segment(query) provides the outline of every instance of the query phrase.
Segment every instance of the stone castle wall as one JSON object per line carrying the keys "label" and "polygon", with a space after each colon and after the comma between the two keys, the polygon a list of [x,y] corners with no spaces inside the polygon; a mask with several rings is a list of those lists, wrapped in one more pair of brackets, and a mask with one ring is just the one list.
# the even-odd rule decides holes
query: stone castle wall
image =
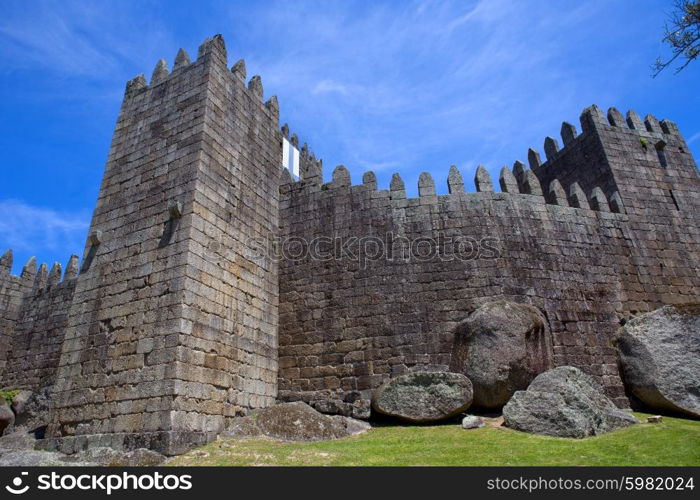
{"label": "stone castle wall", "polygon": [[6,372],[3,378],[3,386],[31,390],[53,384],[68,321],[68,314],[73,298],[76,282],[75,277],[67,276],[63,282],[48,283],[45,287],[27,295],[22,302],[7,353],[7,364],[14,368]]}
{"label": "stone castle wall", "polygon": [[62,281],[60,269],[28,263],[20,277],[11,275],[11,251],[0,260],[0,387],[33,389],[54,382],[47,446],[69,451],[96,445],[131,448],[143,446],[172,454],[213,438],[231,417],[284,400],[307,400],[323,411],[368,417],[370,392],[388,377],[418,369],[448,370],[456,326],[485,301],[502,298],[539,307],[550,323],[554,365],[576,365],[597,378],[619,405],[627,405],[611,340],[619,325],[631,316],[667,304],[700,301],[700,180],[694,160],[674,123],[610,110],[606,118],[595,105],[582,113],[580,135],[571,124],[562,125],[562,148],[550,137],[545,142],[546,162],[533,149],[528,153],[529,169],[519,162],[501,171],[499,193],[483,167],[476,171],[477,193],[466,193],[459,170],[450,169],[447,195],[437,195],[430,174],[421,174],[418,199],[407,199],[402,178],[395,174],[389,189],[378,189],[374,173],[365,173],[362,185],[352,186],[346,167],[335,168],[332,182],[323,184],[322,164],[304,144],[300,149],[300,180],[281,169],[283,136],[299,148],[298,137],[279,125],[276,97],[263,102],[262,82],[256,75],[247,82],[242,60],[229,69],[224,41],[218,36],[203,42],[195,62],[181,49],[171,73],[160,60],[148,85],[141,75],[127,85],[81,265],[72,257]]}
{"label": "stone castle wall", "polygon": [[[642,146],[641,136],[665,140],[678,151],[688,151],[679,135],[671,129],[643,133],[604,119],[595,106],[582,114],[582,135],[565,123],[565,149],[553,151],[551,138],[545,142],[550,158],[542,165],[531,150],[531,172],[517,161],[512,172],[502,171],[500,182],[506,193],[494,193],[484,169],[477,172],[476,185],[483,192],[464,194],[462,181],[450,173],[450,195],[435,196],[431,179],[424,174],[419,182],[420,198],[406,200],[401,181],[395,177],[390,190],[377,190],[373,174],[365,174],[365,185],[351,186],[344,168],[337,169],[332,183],[297,182],[284,185],[281,209],[282,235],[313,245],[314,240],[329,248],[314,252],[334,258],[314,258],[291,244],[280,267],[280,399],[304,399],[320,408],[347,413],[357,412],[356,398],[365,399],[386,378],[414,369],[445,369],[449,364],[456,325],[486,300],[503,299],[526,302],[544,311],[552,331],[556,365],[574,365],[595,376],[619,405],[627,405],[611,340],[623,319],[665,304],[698,301],[700,288],[700,255],[699,212],[691,199],[700,189],[696,166],[689,154],[669,155],[666,169]],[[442,258],[356,259],[329,243],[361,238],[372,255],[374,237],[384,240],[387,233],[412,242],[459,238],[496,247],[498,257],[483,256],[469,261]],[[669,186],[690,203],[668,206],[669,194],[641,188],[656,176],[676,178]],[[637,193],[654,198],[658,206],[638,200]],[[555,179],[560,185],[558,195],[548,189]]]}
{"label": "stone castle wall", "polygon": [[52,384],[60,355],[67,323],[67,313],[72,302],[78,268],[78,257],[74,255],[70,259],[64,276],[60,264],[55,263],[50,272],[44,263],[37,269],[34,257],[24,266],[21,276],[13,276],[10,272],[12,261],[12,254],[9,250],[3,258],[3,266],[0,266],[0,339],[2,343],[2,365],[0,369],[2,376],[2,387],[31,390]]}
{"label": "stone castle wall", "polygon": [[0,260],[0,376],[4,371],[7,364],[8,351],[11,345],[20,309],[24,295],[31,290],[31,285],[36,277],[36,267],[25,266],[21,278],[11,274],[13,259],[12,251],[8,250]]}

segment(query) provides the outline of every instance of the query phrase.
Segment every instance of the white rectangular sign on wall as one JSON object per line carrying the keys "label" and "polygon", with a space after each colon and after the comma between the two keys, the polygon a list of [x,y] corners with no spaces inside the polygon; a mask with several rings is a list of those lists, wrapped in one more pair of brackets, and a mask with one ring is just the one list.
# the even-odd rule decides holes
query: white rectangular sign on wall
{"label": "white rectangular sign on wall", "polygon": [[288,169],[292,174],[295,179],[299,179],[299,150],[294,147],[286,138],[283,138],[283,167]]}

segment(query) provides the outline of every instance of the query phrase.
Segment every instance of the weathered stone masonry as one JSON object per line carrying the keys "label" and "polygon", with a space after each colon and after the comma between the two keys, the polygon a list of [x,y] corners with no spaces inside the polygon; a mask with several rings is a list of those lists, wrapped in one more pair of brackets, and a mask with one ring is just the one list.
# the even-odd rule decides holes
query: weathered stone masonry
{"label": "weathered stone masonry", "polygon": [[[11,251],[0,260],[0,366],[3,388],[54,387],[46,445],[67,451],[101,445],[128,448],[144,446],[172,454],[211,439],[225,427],[227,419],[281,400],[306,400],[323,411],[368,417],[370,391],[388,377],[417,369],[448,370],[456,327],[469,313],[488,300],[505,299],[531,304],[541,310],[549,322],[554,365],[576,365],[599,379],[618,404],[627,406],[611,338],[622,320],[665,304],[700,301],[700,180],[695,162],[674,123],[610,110],[606,118],[595,105],[582,112],[580,135],[571,124],[562,125],[562,149],[553,138],[545,141],[546,162],[531,149],[528,169],[522,162],[501,171],[497,193],[485,168],[476,170],[477,193],[466,193],[458,169],[449,170],[449,195],[436,195],[431,175],[421,174],[418,199],[407,199],[401,176],[395,175],[388,190],[378,189],[374,173],[365,173],[362,185],[351,186],[349,171],[338,166],[330,183],[323,184],[322,164],[303,145],[299,181],[280,168],[283,135],[298,147],[298,137],[279,125],[277,98],[263,102],[262,82],[256,75],[246,84],[245,64],[240,60],[229,70],[221,36],[203,42],[195,62],[181,49],[171,73],[160,60],[149,84],[142,75],[128,82],[79,272],[73,257],[62,281],[60,265],[49,271],[30,260],[20,277],[11,275]],[[308,246],[314,240],[327,258],[262,256],[251,250],[253,240],[279,253],[276,245],[292,241]],[[368,252],[390,237],[392,257],[356,258],[336,252],[344,242],[360,240]],[[456,258],[448,244],[457,241],[475,245],[470,259]],[[429,255],[407,255],[405,245],[420,242]]]}
{"label": "weathered stone masonry", "polygon": [[[283,185],[281,207],[282,235],[311,239],[383,236],[388,233],[416,239],[467,238],[476,241],[495,237],[499,251],[497,259],[406,261],[369,260],[364,268],[349,260],[320,261],[312,259],[283,261],[280,270],[280,399],[303,399],[322,409],[358,414],[357,399],[369,399],[370,391],[386,378],[413,369],[447,369],[457,324],[486,300],[503,299],[526,302],[541,309],[549,320],[553,337],[555,365],[576,365],[599,379],[620,405],[627,405],[611,340],[622,319],[667,304],[697,301],[700,296],[700,208],[698,171],[675,124],[648,116],[644,125],[633,111],[626,120],[614,119],[621,114],[612,108],[607,120],[595,105],[582,113],[580,136],[571,124],[562,126],[563,150],[550,137],[544,142],[548,160],[543,164],[534,150],[529,151],[531,171],[518,161],[512,170],[502,169],[500,183],[505,192],[495,194],[488,173],[479,167],[475,181],[480,192],[464,194],[462,181],[454,170],[449,174],[450,195],[436,196],[429,174],[421,175],[418,198],[406,200],[402,181],[395,176],[390,190],[377,190],[371,174],[361,186],[350,186],[344,168],[337,169],[332,183],[302,182]],[[657,148],[664,146],[666,165],[661,164]]]}

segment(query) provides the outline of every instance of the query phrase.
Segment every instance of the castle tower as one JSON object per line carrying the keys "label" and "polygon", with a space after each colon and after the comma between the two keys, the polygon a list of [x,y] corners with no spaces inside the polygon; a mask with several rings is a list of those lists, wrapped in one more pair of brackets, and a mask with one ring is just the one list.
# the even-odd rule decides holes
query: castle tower
{"label": "castle tower", "polygon": [[198,57],[192,63],[184,49],[178,53],[172,74],[161,59],[148,85],[142,74],[128,82],[111,146],[68,321],[56,379],[54,398],[47,435],[48,446],[68,451],[92,446],[147,447],[171,455],[210,439],[224,427],[225,420],[249,409],[267,406],[276,399],[277,389],[278,264],[250,255],[248,240],[273,237],[278,230],[278,178],[282,159],[276,97],[263,104],[261,79],[255,76],[246,87],[242,61],[229,70],[223,38],[218,35],[200,45]]}
{"label": "castle tower", "polygon": [[534,150],[530,150],[530,164],[551,200],[558,182],[568,194],[570,206],[579,206],[572,189],[579,189],[578,198],[595,210],[618,213],[624,216],[625,226],[617,232],[623,233],[631,268],[616,270],[625,289],[623,300],[627,305],[630,314],[647,311],[663,305],[698,301],[696,283],[700,275],[689,263],[700,260],[700,233],[696,230],[700,223],[700,176],[692,155],[676,124],[669,120],[658,120],[649,113],[643,121],[633,109],[624,115],[615,108],[610,108],[606,116],[597,105],[585,109],[580,117],[581,134],[569,123],[562,124],[561,135],[564,146],[560,149],[556,140],[549,137],[544,142],[546,160],[543,164]]}
{"label": "castle tower", "polygon": [[581,133],[571,124],[564,122],[560,131],[564,146],[560,148],[556,139],[547,136],[544,142],[546,161],[542,162],[538,153],[531,148],[528,155],[531,169],[536,173],[546,193],[553,180],[557,180],[567,193],[576,182],[590,201],[594,200],[597,187],[611,204],[611,211],[643,218],[653,224],[667,217],[681,224],[688,224],[700,210],[700,202],[696,194],[700,188],[700,178],[697,167],[688,147],[675,124],[668,120],[659,121],[650,113],[643,121],[635,111],[631,110],[624,116],[615,108],[610,108],[606,117],[598,106],[594,105],[585,109],[580,117]]}

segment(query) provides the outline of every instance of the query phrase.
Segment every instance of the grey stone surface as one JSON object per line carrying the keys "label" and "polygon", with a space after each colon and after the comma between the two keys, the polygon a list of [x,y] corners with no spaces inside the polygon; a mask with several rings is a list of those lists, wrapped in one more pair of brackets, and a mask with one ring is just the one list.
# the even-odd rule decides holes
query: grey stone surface
{"label": "grey stone surface", "polygon": [[55,466],[99,466],[122,467],[153,466],[162,464],[166,457],[154,451],[141,448],[130,451],[121,451],[103,447],[93,448],[69,455],[58,452],[35,450],[28,446],[20,446],[21,440],[14,436],[13,446],[6,446],[11,443],[0,437],[0,466]]}
{"label": "grey stone surface", "polygon": [[24,431],[33,431],[37,430],[42,431],[49,424],[49,408],[52,386],[44,386],[32,392],[26,391],[22,391],[13,401],[12,407],[16,417],[13,430]]}
{"label": "grey stone surface", "polygon": [[22,390],[15,395],[16,396],[12,398],[11,407],[14,413],[17,415],[24,413],[25,408],[27,403],[33,392],[28,390]]}
{"label": "grey stone surface", "polygon": [[0,439],[0,449],[7,450],[34,450],[37,439],[34,434],[28,432],[15,430],[11,432],[5,432]]}
{"label": "grey stone surface", "polygon": [[468,378],[462,374],[445,372],[428,372],[420,371],[399,376],[389,380],[375,390],[372,399],[372,407],[376,412],[413,423],[426,423],[440,421],[457,415],[467,410],[471,404],[473,395],[472,385]]}
{"label": "grey stone surface", "polygon": [[503,409],[505,425],[519,431],[560,437],[583,438],[597,435],[632,425],[638,422],[635,417],[617,408],[612,401],[603,394],[602,389],[592,378],[576,368],[568,366],[562,366],[548,371],[536,377],[526,391],[517,391]]}
{"label": "grey stone surface", "polygon": [[[220,36],[205,41],[195,62],[178,56],[177,70],[170,74],[164,61],[158,63],[150,85],[133,84],[128,87],[118,120],[97,203],[88,233],[101,235],[87,241],[80,275],[56,285],[43,271],[23,293],[22,284],[8,278],[17,289],[18,308],[14,310],[9,361],[12,366],[2,381],[11,387],[33,389],[50,381],[56,382],[46,435],[56,446],[69,448],[87,436],[134,436],[110,440],[114,446],[132,447],[145,440],[165,453],[174,453],[191,440],[190,446],[221,431],[229,418],[274,403],[277,393],[277,262],[265,256],[263,261],[253,260],[244,244],[249,238],[273,238],[278,229],[278,172],[282,157],[275,101],[261,102],[262,81],[255,77],[249,89],[227,66],[226,48]],[[181,205],[180,217],[172,218],[169,204],[174,199]]]}
{"label": "grey stone surface", "polygon": [[[619,373],[616,351],[611,343],[621,320],[663,305],[697,300],[700,283],[691,263],[698,263],[700,197],[700,183],[694,161],[682,137],[670,128],[646,131],[611,124],[596,106],[581,113],[581,134],[572,125],[562,126],[563,147],[543,164],[530,166],[547,192],[547,204],[538,196],[522,196],[513,172],[505,167],[501,177],[503,193],[463,193],[457,190],[448,195],[408,199],[397,175],[393,192],[357,186],[331,191],[297,182],[282,188],[279,202],[282,238],[369,238],[394,234],[393,258],[371,260],[361,265],[349,258],[283,260],[280,264],[280,350],[279,393],[282,400],[319,401],[328,390],[371,391],[390,377],[429,365],[449,367],[457,324],[487,299],[523,302],[538,308],[547,317],[551,333],[554,366],[573,365],[584,370],[604,386],[606,394],[622,407],[629,405]],[[480,242],[494,237],[498,244],[497,258],[450,259],[440,254],[431,259],[402,258],[408,253],[403,238],[413,242],[419,239],[464,238]],[[653,143],[665,139],[668,167],[662,167],[654,151],[641,147],[641,138]],[[612,213],[592,209],[585,193],[607,196]],[[549,189],[555,179],[562,189],[551,195]],[[566,196],[572,189],[575,195],[572,208]],[[523,180],[529,171],[521,166]]]}
{"label": "grey stone surface", "polygon": [[494,190],[493,183],[489,174],[485,167],[479,165],[476,171],[474,180],[476,189],[479,192],[493,192]]}
{"label": "grey stone surface", "polygon": [[461,425],[463,429],[471,429],[480,428],[486,426],[482,418],[478,416],[470,415],[466,415],[462,420]]}
{"label": "grey stone surface", "polygon": [[8,427],[10,427],[14,424],[15,416],[13,412],[5,399],[0,397],[0,435],[2,435]]}
{"label": "grey stone surface", "polygon": [[156,466],[161,464],[165,460],[165,456],[151,450],[141,448],[125,452],[104,447],[99,447],[83,451],[73,455],[66,456],[62,459],[68,465],[75,463],[92,463],[100,466],[121,467],[152,466]]}
{"label": "grey stone surface", "polygon": [[371,427],[365,422],[342,416],[329,416],[321,414],[303,402],[291,402],[278,404],[262,410],[255,416],[255,424],[264,435],[280,440],[291,441],[315,441],[336,439],[364,432]]}
{"label": "grey stone surface", "polygon": [[225,430],[221,434],[222,437],[254,437],[262,435],[262,430],[256,425],[255,416],[245,416],[243,417],[239,417],[232,419]]}
{"label": "grey stone surface", "polygon": [[700,304],[681,306],[667,306],[634,318],[623,326],[616,341],[620,356],[624,382],[629,391],[645,405],[653,410],[676,412],[700,419]]}
{"label": "grey stone surface", "polygon": [[61,453],[31,450],[8,450],[0,449],[0,467],[31,467],[42,466],[47,467],[70,466],[96,466],[99,465],[95,463],[77,462],[73,462],[67,463],[64,459],[67,457]]}
{"label": "grey stone surface", "polygon": [[508,402],[515,391],[525,389],[535,377],[553,366],[553,352],[551,334],[547,321],[540,311],[530,305],[504,301],[493,301],[482,305],[457,327],[452,354],[451,371],[465,374],[473,384],[474,392],[473,406],[492,409],[498,409]]}
{"label": "grey stone surface", "polygon": [[450,194],[464,193],[464,183],[462,175],[459,170],[455,165],[451,165],[448,175],[448,190]]}
{"label": "grey stone surface", "polygon": [[365,421],[339,415],[334,415],[330,417],[334,420],[334,423],[339,437],[352,436],[364,433],[371,429],[371,425]]}

